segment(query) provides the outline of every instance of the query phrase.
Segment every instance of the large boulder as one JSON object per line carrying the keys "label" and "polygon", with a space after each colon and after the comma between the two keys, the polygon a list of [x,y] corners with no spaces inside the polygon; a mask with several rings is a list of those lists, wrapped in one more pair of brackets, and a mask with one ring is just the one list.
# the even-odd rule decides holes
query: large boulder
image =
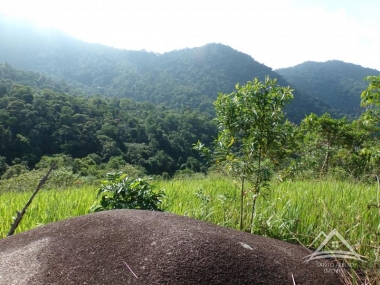
{"label": "large boulder", "polygon": [[0,240],[0,284],[8,285],[13,284],[43,285],[52,284],[181,284],[332,284],[341,284],[338,275],[324,273],[324,269],[314,262],[304,263],[304,257],[310,254],[309,250],[301,246],[234,230],[189,218],[167,213],[135,210],[116,210],[97,213],[69,219],[44,226]]}

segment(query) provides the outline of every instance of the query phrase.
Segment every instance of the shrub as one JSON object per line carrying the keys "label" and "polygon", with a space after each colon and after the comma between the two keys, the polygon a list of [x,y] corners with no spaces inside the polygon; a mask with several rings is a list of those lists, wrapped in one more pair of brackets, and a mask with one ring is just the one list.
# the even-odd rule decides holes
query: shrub
{"label": "shrub", "polygon": [[9,179],[13,177],[16,177],[24,173],[28,172],[28,169],[26,165],[24,164],[17,164],[9,167],[1,177],[1,180],[4,180]]}
{"label": "shrub", "polygon": [[119,173],[108,173],[106,176],[106,180],[101,182],[101,186],[98,192],[98,199],[100,196],[100,203],[93,206],[90,210],[90,212],[96,212],[115,209],[139,209],[144,210],[163,211],[160,207],[161,200],[164,196],[164,191],[162,190],[155,192],[152,185],[151,185],[146,181],[140,178],[132,179],[118,172]]}

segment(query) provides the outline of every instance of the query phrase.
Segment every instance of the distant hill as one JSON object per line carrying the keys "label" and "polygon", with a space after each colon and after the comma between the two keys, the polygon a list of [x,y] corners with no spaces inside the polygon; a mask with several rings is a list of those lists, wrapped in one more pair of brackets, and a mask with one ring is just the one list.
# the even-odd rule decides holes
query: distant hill
{"label": "distant hill", "polygon": [[35,91],[40,92],[46,89],[50,89],[52,91],[60,93],[68,93],[72,95],[84,95],[83,90],[74,87],[67,83],[63,80],[55,80],[50,77],[37,72],[30,71],[18,69],[13,67],[7,63],[0,62],[0,84],[4,84],[9,92],[14,84],[27,86],[31,87]]}
{"label": "distant hill", "polygon": [[[233,91],[236,83],[244,84],[255,77],[262,79],[267,75],[273,78],[278,78],[278,83],[282,85],[290,85],[283,77],[268,67],[255,61],[252,57],[222,44],[210,44],[197,48],[178,50],[162,54],[151,53],[144,51],[130,51],[117,49],[95,44],[86,43],[57,31],[41,30],[28,24],[0,17],[0,28],[2,32],[0,40],[0,62],[6,62],[16,68],[38,72],[59,82],[65,79],[74,89],[79,89],[88,94],[96,93],[108,97],[129,98],[139,101],[148,101],[155,104],[164,104],[171,108],[187,107],[197,109],[212,114],[214,109],[212,104],[215,100],[218,92],[229,93]],[[319,114],[332,110],[328,103],[319,101],[305,92],[296,89],[294,100],[287,109],[288,116],[292,121],[299,122],[305,115],[311,112]]]}
{"label": "distant hill", "polygon": [[359,115],[362,111],[360,107],[360,94],[369,84],[362,79],[366,76],[373,75],[379,75],[380,71],[368,68],[363,68],[362,66],[335,60],[324,62],[313,62],[309,61],[293,67],[275,70],[280,74],[293,86],[298,89],[307,91],[313,96],[322,101],[328,104],[345,115],[350,115],[355,116]]}

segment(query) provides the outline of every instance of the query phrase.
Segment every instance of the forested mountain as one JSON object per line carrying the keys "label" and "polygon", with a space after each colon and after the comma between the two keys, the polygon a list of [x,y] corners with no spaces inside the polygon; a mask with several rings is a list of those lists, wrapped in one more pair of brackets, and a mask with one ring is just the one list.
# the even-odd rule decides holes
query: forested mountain
{"label": "forested mountain", "polygon": [[[106,163],[113,159],[117,158],[125,162],[142,167],[150,174],[160,174],[164,172],[172,174],[177,170],[186,168],[196,171],[200,171],[199,154],[192,149],[192,145],[200,139],[210,143],[216,134],[216,127],[212,120],[211,116],[188,108],[170,109],[162,105],[156,105],[146,102],[139,103],[127,98],[105,98],[101,96],[73,95],[62,93],[62,89],[70,89],[33,72],[18,71],[5,64],[0,64],[0,175],[4,173],[10,165],[21,165],[32,168],[40,161],[43,156],[51,156],[59,154],[67,155],[75,159],[77,172],[81,171],[81,164],[88,165]],[[30,86],[17,84],[13,81],[21,78],[25,81],[30,81]],[[10,72],[13,76],[6,76]],[[54,88],[45,89],[50,86]]]}
{"label": "forested mountain", "polygon": [[362,111],[360,107],[360,93],[368,86],[367,82],[363,81],[363,78],[370,75],[379,75],[380,71],[368,68],[363,68],[362,66],[335,60],[324,62],[306,62],[293,67],[275,70],[280,74],[293,86],[297,89],[306,90],[313,96],[331,106],[335,109],[340,111],[344,115],[350,115],[355,116],[359,115]]}
{"label": "forested mountain", "polygon": [[[156,104],[164,104],[171,108],[189,107],[213,114],[213,104],[218,92],[228,93],[233,91],[236,83],[244,84],[255,77],[262,79],[267,75],[273,78],[278,78],[278,83],[282,85],[290,85],[281,76],[268,67],[255,61],[252,57],[221,44],[210,44],[197,48],[178,50],[162,54],[157,54],[144,51],[129,51],[116,49],[95,44],[85,43],[61,33],[38,29],[28,24],[0,18],[0,27],[2,34],[0,41],[0,62],[6,62],[15,67],[38,72],[47,76],[60,80],[64,79],[71,85],[81,89],[87,94],[93,94],[97,93],[107,97],[130,98],[140,102],[147,101]],[[304,92],[295,91],[294,100],[287,110],[288,116],[291,120],[298,122],[307,114],[311,112],[321,114],[332,109],[327,104],[319,101]]]}
{"label": "forested mountain", "polygon": [[[88,175],[90,166],[103,167],[102,165],[117,162],[128,163],[143,169],[150,174],[174,173],[181,169],[200,171],[203,166],[198,153],[191,147],[199,140],[210,146],[217,134],[217,129],[213,120],[214,114],[213,104],[219,92],[228,93],[234,91],[236,83],[243,85],[257,76],[262,81],[266,75],[278,79],[278,84],[288,86],[289,82],[270,68],[255,61],[252,57],[221,44],[209,44],[202,47],[178,50],[162,54],[157,54],[144,51],[126,51],[83,42],[58,32],[38,29],[30,25],[6,21],[0,17],[0,173],[4,177],[11,177],[16,169],[32,168],[48,156],[64,156],[70,158],[73,172]],[[347,73],[344,62],[340,71],[335,68],[330,77],[326,71],[316,79],[310,70],[311,85],[304,85],[292,80],[295,98],[286,109],[288,118],[297,123],[312,112],[319,115],[327,111],[334,115],[339,114],[328,105],[333,102],[336,110],[345,114],[351,114],[359,108],[360,92],[366,88],[366,82],[359,86],[355,78],[360,73],[360,78],[373,74],[372,70],[352,70],[352,77],[339,75]],[[348,93],[358,101],[352,104],[351,109],[340,103],[339,88],[353,88]],[[311,94],[323,86],[336,91],[329,97],[317,99]],[[298,77],[305,76],[302,83],[308,82],[308,72],[301,71]],[[322,117],[329,122],[335,119]],[[331,62],[336,65],[343,63]]]}
{"label": "forested mountain", "polygon": [[7,90],[11,90],[14,84],[27,86],[35,90],[41,91],[45,89],[49,89],[56,92],[62,93],[66,92],[72,95],[84,95],[83,89],[74,87],[70,84],[67,84],[64,80],[60,80],[52,79],[51,77],[43,75],[41,73],[30,71],[18,69],[14,68],[7,63],[0,63],[0,81],[4,87],[5,86]]}

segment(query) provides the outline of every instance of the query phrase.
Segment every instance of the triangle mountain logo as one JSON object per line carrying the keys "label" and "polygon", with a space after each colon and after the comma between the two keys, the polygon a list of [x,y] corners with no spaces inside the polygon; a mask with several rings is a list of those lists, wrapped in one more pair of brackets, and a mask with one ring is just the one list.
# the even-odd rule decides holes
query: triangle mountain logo
{"label": "triangle mountain logo", "polygon": [[[304,257],[306,259],[303,263],[307,263],[312,260],[332,258],[336,259],[340,258],[345,259],[352,259],[356,260],[363,261],[364,256],[357,254],[351,246],[335,228],[327,236],[322,230],[319,234],[314,240],[311,245],[312,245],[319,240],[321,236],[326,237],[316,250],[316,251],[309,255]],[[340,250],[339,247],[344,245],[347,250]],[[322,249],[328,247],[333,249],[328,249],[324,250]]]}

